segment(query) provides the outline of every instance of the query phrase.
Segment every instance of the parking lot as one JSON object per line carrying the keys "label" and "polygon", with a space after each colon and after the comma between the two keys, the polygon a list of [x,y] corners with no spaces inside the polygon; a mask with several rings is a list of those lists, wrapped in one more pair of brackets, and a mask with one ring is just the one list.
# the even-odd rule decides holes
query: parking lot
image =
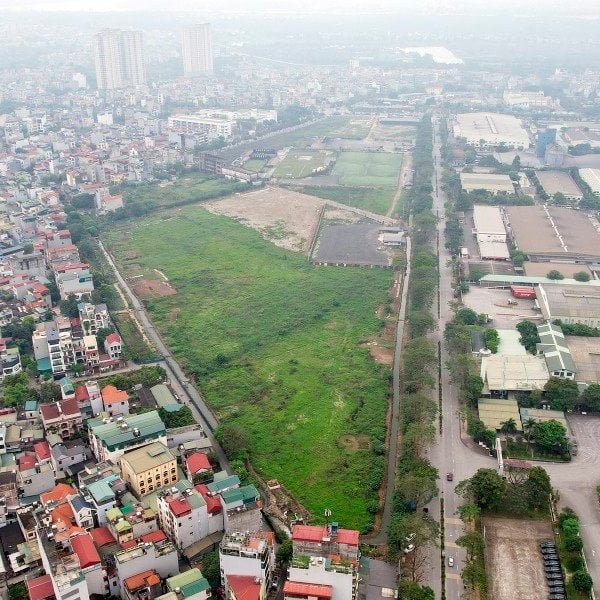
{"label": "parking lot", "polygon": [[489,597],[495,600],[538,600],[547,597],[548,591],[541,552],[539,546],[540,541],[554,538],[550,521],[541,521],[500,518],[496,519],[485,518],[483,522],[486,545],[486,568],[489,579],[488,587]]}
{"label": "parking lot", "polygon": [[490,315],[493,319],[492,324],[495,328],[502,329],[510,329],[515,327],[517,323],[525,319],[529,319],[535,322],[541,321],[541,312],[533,310],[534,300],[517,299],[517,305],[508,305],[508,300],[512,298],[510,290],[506,289],[487,288],[476,285],[471,285],[468,293],[463,296],[464,304],[478,313],[482,313]]}

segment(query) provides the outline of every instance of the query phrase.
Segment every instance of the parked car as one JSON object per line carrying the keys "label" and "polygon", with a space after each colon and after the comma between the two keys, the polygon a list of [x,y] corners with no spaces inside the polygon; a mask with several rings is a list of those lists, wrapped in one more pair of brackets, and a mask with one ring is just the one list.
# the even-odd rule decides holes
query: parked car
{"label": "parked car", "polygon": [[549,554],[556,553],[556,548],[546,547],[541,549],[542,554]]}
{"label": "parked car", "polygon": [[554,561],[558,562],[559,560],[559,559],[557,555],[547,555],[545,556],[544,557],[544,561],[545,563],[550,562],[554,562]]}
{"label": "parked car", "polygon": [[413,551],[415,548],[414,544],[409,544],[404,548],[403,552],[406,554],[407,554]]}
{"label": "parked car", "polygon": [[279,577],[276,575],[275,575],[272,580],[271,585],[272,589],[277,590],[279,585]]}
{"label": "parked car", "polygon": [[544,567],[547,568],[559,567],[560,569],[560,562],[558,561],[548,561],[544,563]]}
{"label": "parked car", "polygon": [[561,593],[553,594],[555,593],[550,593],[548,597],[548,600],[565,600],[566,596]]}
{"label": "parked car", "polygon": [[552,541],[551,541],[547,540],[549,541],[544,541],[540,543],[540,547],[543,548],[555,548],[556,546],[556,544]]}
{"label": "parked car", "polygon": [[563,581],[563,578],[562,573],[546,573],[546,579],[549,581]]}
{"label": "parked car", "polygon": [[545,573],[549,574],[554,573],[562,573],[562,571],[560,567],[558,566],[546,566],[545,569]]}
{"label": "parked car", "polygon": [[454,561],[453,557],[449,557],[448,560],[448,565],[449,567],[453,567],[454,565]]}
{"label": "parked car", "polygon": [[446,477],[447,481],[453,481],[453,474],[454,473],[450,472],[446,474]]}

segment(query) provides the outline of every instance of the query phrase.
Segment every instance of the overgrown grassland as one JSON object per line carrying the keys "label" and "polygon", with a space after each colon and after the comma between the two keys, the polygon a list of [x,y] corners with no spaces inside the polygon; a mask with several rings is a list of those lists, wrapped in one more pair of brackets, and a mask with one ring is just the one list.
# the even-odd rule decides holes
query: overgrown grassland
{"label": "overgrown grassland", "polygon": [[[149,217],[110,232],[105,238],[119,261],[125,251],[134,251],[141,269],[156,268],[166,274],[178,295],[151,300],[148,307],[155,323],[187,370],[195,375],[206,398],[221,419],[234,421],[248,428],[253,465],[266,478],[277,478],[320,520],[326,507],[331,508],[336,519],[345,526],[368,529],[373,519],[367,509],[376,510],[376,492],[384,472],[383,448],[389,369],[374,363],[362,343],[382,327],[375,309],[387,301],[390,271],[375,269],[324,268],[309,265],[305,257],[271,245],[255,231],[196,207],[187,207],[165,217]],[[340,437],[348,434],[359,437],[354,447]]]}
{"label": "overgrown grassland", "polygon": [[402,154],[368,152],[341,152],[332,173],[339,176],[341,185],[354,186],[384,186],[395,187],[398,183],[399,170],[402,162]]}
{"label": "overgrown grassland", "polygon": [[395,189],[391,188],[371,188],[349,187],[327,187],[305,186],[298,191],[331,200],[350,206],[369,211],[378,214],[385,215],[389,209],[395,193]]}

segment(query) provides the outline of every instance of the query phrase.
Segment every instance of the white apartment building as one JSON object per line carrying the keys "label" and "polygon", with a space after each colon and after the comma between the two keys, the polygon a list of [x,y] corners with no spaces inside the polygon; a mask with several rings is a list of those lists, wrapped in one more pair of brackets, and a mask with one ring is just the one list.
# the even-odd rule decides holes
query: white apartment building
{"label": "white apartment building", "polygon": [[182,45],[183,67],[185,76],[203,75],[212,74],[213,70],[213,57],[211,37],[211,28],[209,23],[204,23],[184,28],[182,34]]}
{"label": "white apartment building", "polygon": [[142,85],[146,83],[146,73],[144,59],[143,34],[141,31],[128,31],[107,29],[94,35],[93,40],[97,85],[99,90],[113,90],[129,86]]}
{"label": "white apartment building", "polygon": [[85,334],[90,335],[96,335],[100,329],[107,328],[110,326],[110,319],[108,310],[106,304],[101,304],[95,305],[88,302],[82,302],[78,304],[78,308],[81,326]]}
{"label": "white apartment building", "polygon": [[173,541],[180,551],[185,549],[209,535],[209,519],[207,505],[201,494],[194,488],[190,482],[184,479],[174,484],[172,488],[159,494],[157,502],[159,519],[161,527],[167,536]]}
{"label": "white apartment building", "polygon": [[265,587],[269,589],[272,579],[275,566],[275,555],[273,533],[265,531],[261,532],[251,533],[229,532],[223,537],[219,549],[221,579],[225,588],[225,597],[229,595],[228,577],[232,575],[239,575],[252,576],[265,582]]}
{"label": "white apartment building", "polygon": [[197,134],[206,135],[208,140],[213,140],[221,137],[225,140],[231,139],[236,123],[234,119],[224,119],[193,114],[194,115],[178,115],[170,117],[168,121],[169,127],[179,133],[190,134]]}

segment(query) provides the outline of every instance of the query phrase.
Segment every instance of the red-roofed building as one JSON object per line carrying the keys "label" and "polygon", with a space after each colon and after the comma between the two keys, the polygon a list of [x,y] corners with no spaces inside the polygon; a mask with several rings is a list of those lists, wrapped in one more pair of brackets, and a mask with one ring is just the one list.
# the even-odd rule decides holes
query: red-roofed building
{"label": "red-roofed building", "polygon": [[328,600],[333,598],[333,589],[331,585],[315,584],[290,581],[286,581],[283,590],[285,600],[292,599],[306,600],[314,598],[320,600]]}
{"label": "red-roofed building", "polygon": [[214,532],[209,529],[209,517],[206,504],[199,492],[192,487],[185,489],[181,482],[177,486],[172,488],[167,494],[159,495],[157,501],[159,521],[162,529],[181,551]]}
{"label": "red-roofed building", "polygon": [[225,600],[263,600],[266,596],[265,581],[249,575],[232,575],[226,575],[226,586],[228,593]]}
{"label": "red-roofed building", "polygon": [[55,594],[52,582],[52,579],[50,575],[44,575],[34,579],[26,579],[26,583],[29,597],[29,600],[50,600],[55,598]]}
{"label": "red-roofed building", "polygon": [[50,491],[40,495],[40,501],[43,507],[46,508],[50,505],[55,505],[65,501],[70,496],[77,495],[77,491],[71,486],[63,483],[59,483]]}
{"label": "red-roofed building", "polygon": [[91,535],[95,545],[98,548],[115,543],[115,539],[114,538],[107,527],[103,526],[104,527],[98,527],[90,530],[90,535]]}
{"label": "red-roofed building", "polygon": [[213,477],[213,468],[206,454],[199,452],[195,452],[189,455],[185,460],[187,478],[195,484],[212,481]]}
{"label": "red-roofed building", "polygon": [[292,532],[292,541],[295,554],[314,556],[327,558],[332,556],[339,556],[343,559],[354,562],[358,561],[359,537],[359,531],[339,529],[336,522],[329,525],[318,526],[304,525],[294,525]]}
{"label": "red-roofed building", "polygon": [[51,462],[51,454],[49,445],[47,441],[43,440],[34,444],[33,448],[36,455],[39,463],[47,462]]}
{"label": "red-roofed building", "polygon": [[149,600],[160,595],[162,591],[161,586],[161,579],[155,570],[148,570],[129,577],[124,580],[124,591],[126,600]]}
{"label": "red-roofed building", "polygon": [[66,400],[40,405],[40,411],[42,416],[42,420],[46,433],[52,432],[56,432],[64,439],[68,439],[77,432],[81,431],[82,423],[82,416],[77,402],[74,397]]}
{"label": "red-roofed building", "polygon": [[79,560],[82,569],[95,565],[100,564],[100,557],[92,539],[91,535],[87,534],[83,535],[78,535],[71,538],[71,545]]}
{"label": "red-roofed building", "polygon": [[112,417],[122,415],[129,415],[129,399],[127,391],[118,390],[114,385],[109,385],[101,388],[101,393],[104,409]]}
{"label": "red-roofed building", "polygon": [[144,535],[140,538],[142,542],[147,543],[151,542],[152,543],[159,543],[167,539],[166,534],[161,530],[157,530]]}
{"label": "red-roofed building", "polygon": [[214,496],[209,494],[208,488],[206,484],[199,484],[194,487],[202,496],[207,506],[207,510],[210,515],[218,515],[222,513],[222,505],[218,496]]}
{"label": "red-roofed building", "polygon": [[27,471],[35,468],[37,461],[36,454],[27,453],[20,456],[18,460],[18,465],[19,471]]}
{"label": "red-roofed building", "polygon": [[116,333],[112,333],[105,338],[104,345],[105,351],[112,360],[122,360],[122,341],[120,336]]}

